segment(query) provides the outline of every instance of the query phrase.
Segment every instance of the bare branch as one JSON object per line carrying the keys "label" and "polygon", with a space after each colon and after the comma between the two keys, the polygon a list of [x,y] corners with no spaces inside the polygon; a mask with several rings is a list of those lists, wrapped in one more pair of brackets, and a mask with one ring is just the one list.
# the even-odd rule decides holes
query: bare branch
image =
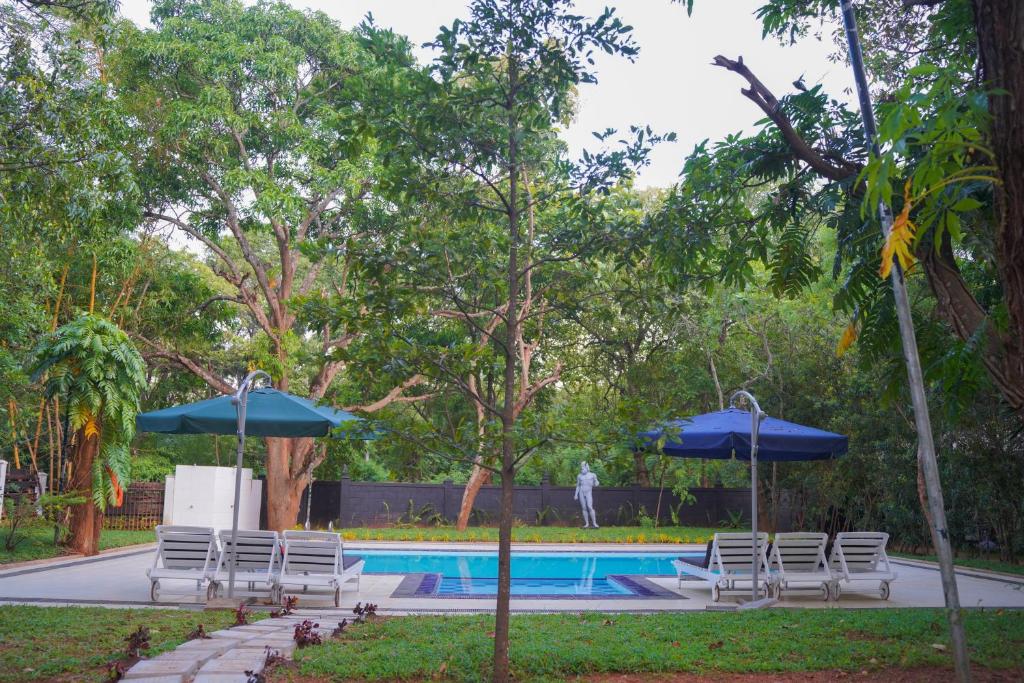
{"label": "bare branch", "polygon": [[805,141],[795,129],[789,119],[782,111],[778,100],[764,84],[745,66],[741,57],[734,61],[718,54],[714,59],[713,64],[734,72],[743,77],[750,85],[750,89],[741,89],[741,93],[756,104],[775,124],[797,158],[805,162],[821,175],[831,180],[840,181],[855,175],[859,172],[859,165],[843,160],[837,165],[829,162],[821,152]]}
{"label": "bare branch", "polygon": [[363,405],[359,405],[344,407],[348,411],[355,411],[367,413],[372,413],[380,410],[394,402],[408,402],[418,400],[424,400],[430,396],[422,396],[406,397],[402,395],[406,390],[418,385],[423,384],[428,379],[425,375],[417,374],[391,389],[384,397],[372,403]]}
{"label": "bare branch", "polygon": [[222,277],[237,286],[242,279],[241,272],[237,265],[218,244],[184,221],[176,217],[146,210],[142,215],[147,219],[163,221],[177,227],[190,236],[200,241],[224,263],[231,273],[221,273]]}
{"label": "bare branch", "polygon": [[177,351],[164,347],[158,343],[137,335],[140,340],[149,348],[143,351],[142,355],[147,358],[161,358],[172,361],[185,368],[204,381],[215,390],[226,395],[235,393],[235,387],[194,360]]}

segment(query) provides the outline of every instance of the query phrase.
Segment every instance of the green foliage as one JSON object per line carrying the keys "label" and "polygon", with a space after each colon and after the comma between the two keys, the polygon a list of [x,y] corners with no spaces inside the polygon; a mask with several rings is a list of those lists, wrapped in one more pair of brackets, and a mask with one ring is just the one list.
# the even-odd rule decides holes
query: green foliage
{"label": "green foliage", "polygon": [[130,478],[130,444],[135,434],[135,417],[139,409],[140,395],[146,384],[144,362],[132,343],[122,331],[106,319],[90,314],[83,314],[42,341],[37,349],[33,375],[38,378],[46,377],[47,394],[62,396],[66,402],[70,429],[81,433],[81,438],[98,438],[100,442],[98,455],[93,462],[91,495],[94,503],[102,510],[108,502],[117,502],[119,489],[127,485]]}
{"label": "green foliage", "polygon": [[165,477],[174,473],[175,463],[166,455],[156,453],[134,457],[131,462],[131,477],[133,481],[156,482],[163,482]]}
{"label": "green foliage", "polygon": [[7,528],[4,538],[3,548],[8,553],[14,553],[18,545],[26,539],[23,534],[19,535],[19,531],[23,531],[23,527],[29,522],[36,513],[35,505],[30,492],[21,492],[16,485],[11,485],[6,493],[3,501],[4,509],[4,517],[7,521]]}
{"label": "green foliage", "polygon": [[86,498],[80,494],[73,493],[45,493],[39,498],[38,505],[42,510],[44,518],[53,526],[53,542],[56,547],[63,543],[69,530],[69,517],[71,507],[86,502]]}

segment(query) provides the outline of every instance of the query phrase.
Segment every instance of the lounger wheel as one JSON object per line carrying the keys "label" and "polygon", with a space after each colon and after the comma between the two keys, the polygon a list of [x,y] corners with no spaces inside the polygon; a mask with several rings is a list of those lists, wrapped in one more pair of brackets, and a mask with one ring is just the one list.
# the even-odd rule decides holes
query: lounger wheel
{"label": "lounger wheel", "polygon": [[831,595],[829,587],[827,584],[822,584],[820,589],[822,596],[822,600],[826,602],[830,599]]}
{"label": "lounger wheel", "polygon": [[881,582],[879,591],[882,600],[888,600],[890,596],[890,585],[888,581]]}
{"label": "lounger wheel", "polygon": [[335,588],[334,597],[334,607],[340,607],[341,591],[341,587],[339,586]]}
{"label": "lounger wheel", "polygon": [[217,581],[212,581],[208,584],[207,591],[207,601],[213,600],[222,594],[222,584]]}
{"label": "lounger wheel", "polygon": [[272,604],[282,604],[283,600],[283,586],[279,585],[272,588],[270,594],[270,599]]}
{"label": "lounger wheel", "polygon": [[157,602],[159,598],[159,591],[160,585],[158,580],[151,580],[150,598],[152,602]]}
{"label": "lounger wheel", "polygon": [[717,603],[720,599],[721,595],[721,589],[717,584],[712,586],[712,601]]}
{"label": "lounger wheel", "polygon": [[837,601],[841,594],[841,586],[837,583],[833,583],[830,590],[831,590],[832,600]]}

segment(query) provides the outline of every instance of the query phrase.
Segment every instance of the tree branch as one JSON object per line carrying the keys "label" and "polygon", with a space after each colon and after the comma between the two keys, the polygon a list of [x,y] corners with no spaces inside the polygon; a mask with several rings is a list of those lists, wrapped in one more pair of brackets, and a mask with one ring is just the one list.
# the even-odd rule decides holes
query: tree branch
{"label": "tree branch", "polygon": [[175,350],[169,349],[140,335],[136,335],[151,351],[144,351],[142,355],[147,358],[161,358],[173,361],[186,369],[204,381],[215,390],[223,394],[228,395],[235,393],[235,387],[222,378],[213,373],[194,360]]}
{"label": "tree branch", "polygon": [[776,125],[797,158],[810,166],[821,175],[833,181],[841,181],[859,173],[859,166],[850,162],[843,162],[838,166],[829,162],[821,152],[805,141],[795,129],[789,119],[782,111],[778,100],[764,84],[745,66],[741,57],[734,61],[718,54],[714,59],[713,64],[734,72],[744,78],[750,84],[750,89],[741,89],[741,93],[756,104]]}
{"label": "tree branch", "polygon": [[349,406],[343,408],[347,411],[356,411],[366,413],[371,413],[376,412],[393,403],[397,402],[402,403],[424,400],[432,395],[408,396],[402,396],[406,390],[418,385],[423,384],[428,379],[425,375],[417,374],[391,389],[385,396],[378,400],[369,404]]}

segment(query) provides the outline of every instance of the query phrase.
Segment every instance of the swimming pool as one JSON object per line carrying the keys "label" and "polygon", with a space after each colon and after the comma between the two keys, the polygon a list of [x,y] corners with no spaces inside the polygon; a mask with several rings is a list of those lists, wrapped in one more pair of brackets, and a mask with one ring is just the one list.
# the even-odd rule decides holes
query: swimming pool
{"label": "swimming pool", "polygon": [[[511,561],[511,593],[516,598],[558,598],[589,597],[593,598],[678,597],[642,577],[675,574],[670,562],[682,553],[592,552],[514,552]],[[392,597],[484,598],[497,595],[498,556],[492,551],[394,551],[353,549],[351,554],[358,554],[367,560],[363,573],[404,574],[406,578]],[[684,553],[697,557],[698,553]]]}

